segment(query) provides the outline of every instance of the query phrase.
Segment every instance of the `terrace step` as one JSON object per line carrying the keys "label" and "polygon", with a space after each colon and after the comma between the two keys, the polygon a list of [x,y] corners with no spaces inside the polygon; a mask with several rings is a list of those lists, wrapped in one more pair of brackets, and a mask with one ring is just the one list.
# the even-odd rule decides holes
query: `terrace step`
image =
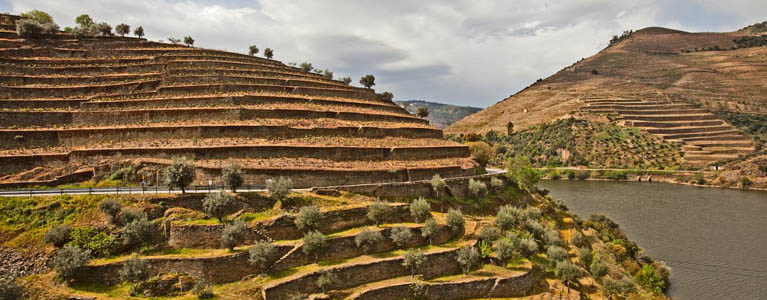
{"label": "terrace step", "polygon": [[704,127],[721,125],[725,125],[724,121],[718,120],[703,120],[701,121],[629,121],[626,123],[636,127],[645,129],[654,128],[658,129],[667,128],[673,128],[696,127]]}
{"label": "terrace step", "polygon": [[721,130],[716,130],[705,132],[686,133],[680,134],[659,134],[663,139],[670,140],[692,141],[701,140],[717,140],[715,139],[724,140],[748,140],[748,138],[741,136],[737,135],[739,130],[732,128],[731,129]]}
{"label": "terrace step", "polygon": [[633,115],[637,116],[644,115],[690,115],[705,114],[710,113],[708,109],[676,109],[672,107],[668,109],[652,110],[632,110],[620,109],[616,110],[617,113],[625,115]]}
{"label": "terrace step", "polygon": [[634,115],[618,112],[623,120],[648,121],[686,121],[709,120],[717,120],[717,118],[709,113],[701,114],[686,114],[682,115],[678,114],[670,114],[672,113],[661,115]]}
{"label": "terrace step", "polygon": [[656,128],[652,127],[644,128],[647,132],[654,134],[673,134],[696,133],[701,133],[719,131],[729,130],[733,130],[733,127],[729,125],[723,125],[719,126],[695,126],[672,128]]}

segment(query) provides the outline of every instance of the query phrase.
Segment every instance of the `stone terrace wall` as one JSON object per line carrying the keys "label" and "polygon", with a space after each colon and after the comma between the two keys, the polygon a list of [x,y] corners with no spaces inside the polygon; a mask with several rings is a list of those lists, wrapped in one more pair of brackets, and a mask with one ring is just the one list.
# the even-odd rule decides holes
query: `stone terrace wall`
{"label": "stone terrace wall", "polygon": [[[517,276],[504,278],[476,278],[452,282],[426,284],[427,290],[425,297],[428,300],[445,300],[494,297],[516,297],[523,296],[533,286],[533,277],[531,272],[526,272]],[[368,290],[351,298],[355,300],[376,300],[409,299],[414,296],[409,283],[405,283]]]}
{"label": "stone terrace wall", "polygon": [[[314,188],[313,191],[318,192],[329,190],[341,190],[359,194],[393,199],[410,198],[419,196],[424,197],[434,196],[430,180],[418,180],[420,181],[401,182],[372,184],[365,184],[345,186]],[[484,175],[451,178],[443,177],[448,185],[450,193],[455,196],[461,198],[465,198],[469,196],[468,187],[468,182],[472,179],[482,181],[490,188],[490,180],[494,177],[503,178],[506,187],[509,183],[503,175],[495,174],[488,174]]]}

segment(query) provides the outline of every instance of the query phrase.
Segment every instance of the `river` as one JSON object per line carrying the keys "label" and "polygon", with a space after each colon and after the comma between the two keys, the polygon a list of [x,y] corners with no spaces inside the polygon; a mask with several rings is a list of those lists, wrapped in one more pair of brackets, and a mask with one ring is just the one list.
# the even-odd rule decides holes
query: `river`
{"label": "river", "polygon": [[671,283],[667,295],[675,299],[686,300],[709,299],[758,299],[767,300],[767,192],[735,190],[642,182],[564,181],[542,180],[539,186],[549,189],[554,198],[563,200],[572,211],[585,218],[595,213],[604,214],[619,224],[631,240],[635,241],[652,257],[666,262],[672,269]]}

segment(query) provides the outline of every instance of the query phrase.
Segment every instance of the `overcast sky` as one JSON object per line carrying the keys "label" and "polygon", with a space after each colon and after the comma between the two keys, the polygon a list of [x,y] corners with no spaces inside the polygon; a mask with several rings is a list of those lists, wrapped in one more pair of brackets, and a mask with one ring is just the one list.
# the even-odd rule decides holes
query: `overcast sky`
{"label": "overcast sky", "polygon": [[50,13],[61,27],[71,26],[76,15],[87,13],[95,20],[116,24],[142,25],[149,39],[155,40],[192,35],[196,46],[242,52],[251,44],[275,49],[275,58],[287,63],[309,61],[319,68],[332,70],[337,77],[351,76],[356,84],[362,74],[375,74],[378,92],[391,91],[397,100],[420,99],[445,103],[486,107],[523,88],[538,78],[544,78],[581,58],[590,56],[605,47],[610,37],[627,29],[661,26],[690,31],[731,31],[767,19],[767,0],[670,1],[565,0],[557,1],[527,0],[507,1],[459,0],[434,1],[418,0],[296,0],[185,0],[0,0],[0,11],[19,13],[36,8]]}

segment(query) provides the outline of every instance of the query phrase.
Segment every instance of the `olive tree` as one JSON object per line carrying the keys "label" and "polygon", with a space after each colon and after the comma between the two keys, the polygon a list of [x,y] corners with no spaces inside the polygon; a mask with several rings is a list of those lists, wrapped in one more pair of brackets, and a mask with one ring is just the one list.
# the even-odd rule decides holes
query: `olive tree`
{"label": "olive tree", "polygon": [[432,189],[438,198],[441,193],[441,191],[448,187],[446,183],[441,177],[439,174],[435,174],[432,178],[430,183],[432,188]]}
{"label": "olive tree", "polygon": [[524,238],[519,241],[520,251],[524,257],[529,257],[539,251],[538,244],[537,244],[534,239],[530,238]]}
{"label": "olive tree", "polygon": [[583,266],[587,268],[589,267],[591,263],[593,258],[593,254],[591,250],[589,248],[583,247],[578,250],[578,256],[579,260]]}
{"label": "olive tree", "polygon": [[595,279],[598,279],[606,275],[608,270],[607,269],[606,265],[599,260],[598,259],[594,260],[593,260],[589,266],[589,271]]}
{"label": "olive tree", "polygon": [[500,208],[497,213],[494,222],[495,226],[505,231],[510,230],[521,224],[522,215],[522,211],[518,208],[510,205],[505,205]]}
{"label": "olive tree", "polygon": [[314,68],[312,64],[313,63],[308,62],[304,62],[300,64],[300,66],[301,70],[305,72],[309,72],[313,70]]}
{"label": "olive tree", "polygon": [[424,252],[420,250],[416,249],[410,249],[405,253],[403,257],[403,261],[402,265],[407,268],[411,271],[411,276],[415,276],[421,266],[423,266],[426,262],[426,256]]}
{"label": "olive tree", "polygon": [[221,239],[221,246],[230,250],[233,251],[235,247],[239,246],[244,242],[248,229],[247,225],[243,221],[237,220],[225,226]]}
{"label": "olive tree", "polygon": [[501,230],[497,227],[495,226],[484,226],[480,234],[480,240],[484,241],[488,243],[491,243],[501,238],[502,234]]}
{"label": "olive tree", "polygon": [[392,229],[390,235],[391,240],[399,247],[404,247],[407,243],[413,236],[412,229],[405,227],[396,227]]}
{"label": "olive tree", "polygon": [[559,246],[550,246],[547,250],[547,258],[548,258],[551,265],[553,266],[558,262],[564,260],[568,258],[568,254],[566,250],[563,248]]}
{"label": "olive tree", "polygon": [[333,72],[327,69],[326,69],[322,71],[323,78],[327,79],[332,80],[334,75]]}
{"label": "olive tree", "polygon": [[544,232],[544,241],[547,246],[561,246],[563,245],[562,240],[560,235],[556,230],[549,228],[547,228]]}
{"label": "olive tree", "polygon": [[540,178],[540,174],[537,170],[533,168],[532,164],[526,156],[517,155],[513,158],[508,160],[507,165],[508,175],[516,182],[520,189],[528,192],[532,192]]}
{"label": "olive tree", "polygon": [[469,181],[468,188],[470,193],[475,197],[480,197],[484,196],[487,192],[487,187],[485,183],[479,180],[470,179]]}
{"label": "olive tree", "polygon": [[369,74],[362,77],[359,82],[362,85],[367,88],[370,88],[375,85],[375,77],[372,75]]}
{"label": "olive tree", "polygon": [[572,244],[578,247],[586,246],[585,245],[585,238],[583,234],[579,231],[575,231],[571,237],[571,240]]}
{"label": "olive tree", "polygon": [[241,168],[237,162],[233,160],[230,160],[227,165],[222,168],[222,179],[226,187],[228,187],[235,194],[237,188],[241,187],[244,183],[243,173]]}
{"label": "olive tree", "polygon": [[120,269],[119,274],[121,279],[126,282],[135,283],[143,281],[149,278],[150,274],[149,266],[145,260],[139,258],[138,254],[134,254],[131,258],[127,260],[123,263],[123,267]]}
{"label": "olive tree", "polygon": [[315,261],[318,261],[319,251],[323,249],[327,246],[327,237],[323,234],[318,231],[312,231],[307,233],[306,233],[303,239],[303,243],[302,250],[305,254],[309,255],[314,254],[315,258]]}
{"label": "olive tree", "polygon": [[192,183],[195,177],[196,170],[194,165],[192,161],[183,156],[181,157],[174,157],[171,162],[171,165],[167,168],[166,173],[166,180],[170,187],[174,186],[179,187],[182,191],[182,193],[185,193],[185,189],[188,185]]}
{"label": "olive tree", "polygon": [[248,53],[249,55],[254,56],[259,52],[259,48],[255,45],[251,45],[250,47],[249,45]]}
{"label": "olive tree", "polygon": [[126,24],[122,23],[120,24],[115,26],[115,32],[122,37],[126,36],[125,35],[130,33],[130,26]]}
{"label": "olive tree", "polygon": [[316,230],[322,215],[321,214],[319,209],[315,206],[305,206],[300,209],[294,220],[294,224],[296,225],[299,230]]}
{"label": "olive tree", "polygon": [[202,201],[203,211],[208,214],[216,218],[221,222],[223,222],[224,218],[231,209],[235,206],[236,202],[232,196],[226,193],[222,192],[215,192],[207,195]]}
{"label": "olive tree", "polygon": [[188,35],[183,38],[184,45],[185,44],[190,47],[193,46],[195,41],[191,36]]}
{"label": "olive tree", "polygon": [[135,28],[133,32],[134,35],[142,39],[145,34],[144,30],[142,26],[138,26],[140,27]]}
{"label": "olive tree", "polygon": [[461,267],[463,273],[468,274],[472,269],[480,264],[481,256],[479,252],[475,247],[471,246],[467,245],[460,248],[457,252],[457,261]]}
{"label": "olive tree", "polygon": [[259,267],[261,270],[262,274],[265,274],[268,268],[277,261],[278,257],[277,249],[275,245],[266,241],[260,240],[255,244],[248,249],[249,257],[249,263],[254,266]]}
{"label": "olive tree", "polygon": [[429,240],[429,244],[432,244],[432,237],[436,234],[439,229],[439,226],[434,218],[430,218],[425,221],[424,225],[421,230],[421,233],[422,237],[426,238]]}
{"label": "olive tree", "polygon": [[349,85],[351,83],[352,79],[349,77],[343,77],[341,80],[344,84]]}
{"label": "olive tree", "polygon": [[109,222],[113,223],[117,221],[117,217],[122,210],[122,205],[118,200],[110,198],[111,199],[106,199],[100,202],[98,206],[100,211],[109,217]]}
{"label": "olive tree", "polygon": [[510,239],[502,239],[497,241],[494,247],[495,252],[502,266],[506,266],[510,260],[512,260],[517,250],[518,245],[514,241]]}
{"label": "olive tree", "polygon": [[381,96],[382,100],[387,101],[392,101],[394,96],[393,93],[387,91],[387,92],[382,93]]}
{"label": "olive tree", "polygon": [[53,257],[52,266],[61,280],[70,281],[72,278],[83,266],[87,265],[90,260],[90,253],[75,246],[67,245],[57,251]]}
{"label": "olive tree", "polygon": [[267,189],[270,195],[273,199],[282,201],[286,199],[290,192],[293,187],[293,183],[291,179],[283,177],[279,177],[278,179],[274,179],[270,181],[267,185]]}
{"label": "olive tree", "polygon": [[52,227],[48,230],[44,236],[44,242],[52,245],[57,248],[61,248],[62,247],[71,240],[70,234],[72,230],[69,225],[64,224],[58,226]]}
{"label": "olive tree", "polygon": [[319,271],[319,275],[316,281],[316,285],[321,289],[323,293],[327,293],[328,289],[335,284],[338,280],[336,276],[331,269],[324,269]]}
{"label": "olive tree", "polygon": [[270,48],[266,48],[263,53],[266,58],[271,59],[273,57],[274,53],[272,49]]}
{"label": "olive tree", "polygon": [[374,222],[378,227],[387,218],[392,211],[391,206],[383,201],[377,200],[369,205],[368,209],[367,214],[368,219]]}
{"label": "olive tree", "polygon": [[428,117],[430,113],[428,107],[423,106],[417,108],[416,115],[421,118],[426,118]]}
{"label": "olive tree", "polygon": [[428,201],[424,197],[420,197],[412,202],[409,207],[410,214],[416,221],[421,222],[431,217],[431,207]]}
{"label": "olive tree", "polygon": [[450,209],[447,214],[446,218],[447,226],[454,232],[458,232],[464,229],[465,222],[463,213],[459,210],[455,209]]}
{"label": "olive tree", "polygon": [[145,213],[141,213],[136,217],[134,218],[124,226],[123,231],[122,241],[124,245],[134,247],[148,244],[155,240],[157,233],[155,226],[150,222]]}
{"label": "olive tree", "polygon": [[495,155],[493,150],[490,145],[486,143],[481,141],[476,141],[478,142],[473,142],[467,143],[472,158],[483,168],[487,166],[490,161]]}
{"label": "olive tree", "polygon": [[363,228],[355,237],[355,243],[358,247],[362,249],[364,253],[368,253],[373,250],[376,245],[380,243],[384,239],[380,231],[373,231],[368,228]]}

